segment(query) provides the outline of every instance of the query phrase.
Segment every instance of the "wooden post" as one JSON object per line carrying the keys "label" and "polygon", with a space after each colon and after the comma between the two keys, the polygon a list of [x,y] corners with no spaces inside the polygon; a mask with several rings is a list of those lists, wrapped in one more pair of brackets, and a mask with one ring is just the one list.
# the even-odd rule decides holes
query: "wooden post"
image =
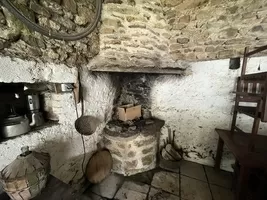
{"label": "wooden post", "polygon": [[238,176],[238,181],[236,193],[236,200],[246,200],[247,198],[248,181],[249,179],[249,168],[241,164],[239,178]]}
{"label": "wooden post", "polygon": [[219,170],[220,168],[221,161],[222,157],[224,142],[219,136],[219,139],[217,149],[215,161],[215,166],[214,166],[216,170]]}

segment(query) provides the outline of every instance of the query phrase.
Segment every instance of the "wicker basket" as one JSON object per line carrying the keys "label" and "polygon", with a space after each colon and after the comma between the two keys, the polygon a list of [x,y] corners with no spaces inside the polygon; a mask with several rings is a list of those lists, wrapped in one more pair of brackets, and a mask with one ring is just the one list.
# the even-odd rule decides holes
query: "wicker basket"
{"label": "wicker basket", "polygon": [[12,200],[26,200],[31,199],[38,195],[44,187],[45,187],[50,170],[50,158],[49,154],[45,153],[30,152],[28,147],[24,147],[26,148],[22,148],[23,153],[16,158],[12,163],[7,166],[1,171],[0,178],[4,191],[9,195]]}

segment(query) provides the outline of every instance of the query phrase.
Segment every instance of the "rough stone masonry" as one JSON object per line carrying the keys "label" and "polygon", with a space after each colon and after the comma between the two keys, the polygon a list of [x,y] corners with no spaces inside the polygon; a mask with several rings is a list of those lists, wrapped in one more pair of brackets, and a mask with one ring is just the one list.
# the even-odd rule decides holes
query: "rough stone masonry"
{"label": "rough stone masonry", "polygon": [[[51,39],[38,33],[30,31],[27,27],[18,20],[6,9],[0,6],[0,52],[1,54],[13,57],[19,57],[28,60],[39,60],[47,62],[65,64],[71,67],[74,66],[78,66],[86,63],[99,52],[99,44],[98,27],[95,31],[85,38],[78,41],[70,42],[62,41]],[[81,31],[86,25],[92,21],[95,13],[94,0],[42,0],[38,1],[32,0],[14,0],[13,2],[21,12],[35,22],[46,28],[65,33],[72,33]]]}
{"label": "rough stone masonry", "polygon": [[91,64],[94,67],[123,67],[127,68],[142,67],[180,67],[177,61],[182,60],[187,60],[191,61],[221,59],[242,56],[245,46],[259,46],[267,44],[267,37],[266,33],[267,25],[267,6],[266,2],[259,0],[238,0],[234,1],[228,0],[163,0],[154,0],[150,1],[142,0],[126,0],[116,1],[114,0],[104,5],[102,17],[102,25],[100,29],[100,54],[96,56]]}
{"label": "rough stone masonry", "polygon": [[[106,0],[103,7],[100,34],[97,29],[90,35],[80,41],[70,42],[53,40],[30,31],[23,24],[17,20],[3,7],[0,11],[0,48],[1,54],[27,59],[36,60],[40,59],[47,62],[64,63],[70,66],[88,65],[92,68],[110,67],[117,68],[153,67],[166,68],[181,68],[179,60],[208,60],[234,57],[242,55],[245,46],[260,46],[266,44],[267,14],[267,5],[265,1],[259,0],[182,0],[153,0],[149,1],[143,0]],[[94,1],[76,0],[40,0],[38,4],[32,0],[14,0],[18,8],[34,21],[44,26],[58,31],[71,33],[76,32],[90,23],[94,15]]]}

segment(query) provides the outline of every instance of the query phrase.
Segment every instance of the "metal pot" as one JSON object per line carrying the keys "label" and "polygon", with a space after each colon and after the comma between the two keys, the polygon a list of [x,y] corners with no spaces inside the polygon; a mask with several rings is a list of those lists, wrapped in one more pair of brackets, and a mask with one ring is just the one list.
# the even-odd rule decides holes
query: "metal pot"
{"label": "metal pot", "polygon": [[39,95],[37,94],[28,94],[27,97],[28,109],[31,111],[38,110],[38,112],[40,108],[40,104]]}
{"label": "metal pot", "polygon": [[2,136],[3,138],[7,138],[14,137],[19,135],[24,134],[30,131],[30,127],[28,118],[25,116],[10,115],[9,117],[4,120],[2,125],[1,126],[1,130]]}

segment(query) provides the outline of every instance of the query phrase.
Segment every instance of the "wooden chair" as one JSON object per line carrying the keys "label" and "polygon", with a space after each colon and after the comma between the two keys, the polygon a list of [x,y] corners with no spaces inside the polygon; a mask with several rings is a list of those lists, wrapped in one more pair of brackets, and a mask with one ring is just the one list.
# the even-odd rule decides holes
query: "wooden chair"
{"label": "wooden chair", "polygon": [[[237,81],[236,97],[232,122],[231,130],[216,129],[216,131],[219,135],[219,139],[217,148],[217,152],[215,162],[215,169],[220,169],[224,143],[236,158],[236,162],[238,162],[240,166],[240,170],[238,179],[238,183],[236,193],[236,200],[245,200],[249,175],[249,170],[252,168],[260,168],[267,169],[267,137],[262,135],[258,135],[258,132],[260,121],[267,122],[267,72],[251,74],[246,74],[246,70],[248,58],[262,51],[267,50],[267,45],[250,52],[248,47],[245,48],[244,56],[241,75]],[[242,113],[251,117],[254,118],[251,133],[247,133],[240,129],[236,124],[238,113]],[[253,104],[253,106],[241,105],[245,103],[248,104]]]}

